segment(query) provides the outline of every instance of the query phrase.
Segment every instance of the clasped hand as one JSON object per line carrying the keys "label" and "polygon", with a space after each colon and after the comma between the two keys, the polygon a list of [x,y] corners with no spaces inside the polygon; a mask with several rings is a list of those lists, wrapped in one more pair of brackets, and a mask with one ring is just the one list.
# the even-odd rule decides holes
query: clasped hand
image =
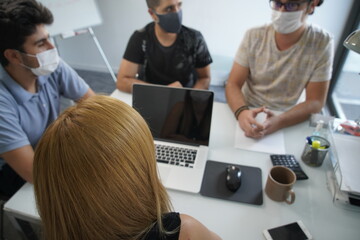
{"label": "clasped hand", "polygon": [[[238,118],[239,124],[241,128],[244,132],[246,137],[248,137],[258,139],[263,137],[266,135],[276,131],[278,128],[277,129],[278,122],[278,118],[275,114],[265,107],[261,107],[259,108],[251,109],[242,111],[240,114]],[[264,113],[266,114],[266,118],[264,122],[263,123],[259,123],[256,119],[256,118],[260,113]]]}

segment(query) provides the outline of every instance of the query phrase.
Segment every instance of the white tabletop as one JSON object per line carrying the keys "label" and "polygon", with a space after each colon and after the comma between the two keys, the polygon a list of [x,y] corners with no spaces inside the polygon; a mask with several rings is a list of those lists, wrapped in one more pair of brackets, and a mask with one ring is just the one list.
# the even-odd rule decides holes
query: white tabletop
{"label": "white tabletop", "polygon": [[[210,229],[218,234],[224,239],[248,239],[253,240],[264,239],[261,231],[301,219],[314,238],[322,240],[355,239],[360,239],[360,213],[343,209],[334,205],[331,192],[328,190],[326,172],[332,170],[328,157],[320,168],[309,167],[301,162],[301,154],[304,147],[305,137],[312,132],[306,122],[284,129],[286,153],[293,154],[299,161],[303,169],[310,178],[307,180],[299,181],[293,186],[296,193],[296,200],[294,204],[289,205],[272,201],[263,193],[263,205],[259,206],[216,199],[194,194],[172,190],[168,190],[175,211],[188,214],[196,218]],[[268,154],[243,150],[234,148],[235,119],[227,104],[215,102],[213,112],[210,145],[209,160],[259,167],[262,171],[262,183],[264,188],[268,172],[272,165]],[[29,217],[39,219],[35,206],[32,184],[26,184],[5,204],[5,210]],[[115,90],[111,96],[122,100],[131,105],[131,95]]]}

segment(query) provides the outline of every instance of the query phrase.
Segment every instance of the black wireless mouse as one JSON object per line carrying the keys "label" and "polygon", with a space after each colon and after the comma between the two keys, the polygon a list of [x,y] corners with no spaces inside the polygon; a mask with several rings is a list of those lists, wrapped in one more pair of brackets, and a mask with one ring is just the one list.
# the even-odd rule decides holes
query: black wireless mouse
{"label": "black wireless mouse", "polygon": [[240,169],[237,167],[232,165],[228,165],[226,169],[226,186],[230,191],[235,192],[241,185],[241,177],[242,173]]}

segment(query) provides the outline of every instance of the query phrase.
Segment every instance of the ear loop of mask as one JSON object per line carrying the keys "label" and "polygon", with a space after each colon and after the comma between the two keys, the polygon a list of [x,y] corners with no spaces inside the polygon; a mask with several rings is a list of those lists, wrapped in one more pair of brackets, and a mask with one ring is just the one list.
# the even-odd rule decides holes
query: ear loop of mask
{"label": "ear loop of mask", "polygon": [[[151,8],[150,9],[151,13],[156,16],[157,16],[157,14],[155,10]],[[159,18],[157,17],[158,20],[153,19],[155,20],[154,21],[155,23],[159,23]]]}
{"label": "ear loop of mask", "polygon": [[[20,50],[16,50],[18,49],[15,50],[21,54],[31,57],[36,58],[39,66],[40,66],[40,64],[36,56],[36,55],[26,53]],[[26,65],[23,63],[23,59],[22,58],[22,63],[20,63],[20,65],[30,70],[33,68]]]}

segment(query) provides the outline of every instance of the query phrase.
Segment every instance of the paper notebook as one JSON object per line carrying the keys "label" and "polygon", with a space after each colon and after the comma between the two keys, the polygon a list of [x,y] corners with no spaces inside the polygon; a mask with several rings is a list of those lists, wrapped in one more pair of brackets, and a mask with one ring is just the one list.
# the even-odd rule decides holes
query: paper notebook
{"label": "paper notebook", "polygon": [[[284,134],[283,129],[275,132],[260,139],[255,139],[246,137],[243,131],[240,127],[238,122],[236,122],[235,143],[235,147],[241,149],[252,151],[261,152],[276,154],[285,154],[285,145]],[[261,123],[265,121],[266,115],[267,114],[259,113],[256,119]]]}

